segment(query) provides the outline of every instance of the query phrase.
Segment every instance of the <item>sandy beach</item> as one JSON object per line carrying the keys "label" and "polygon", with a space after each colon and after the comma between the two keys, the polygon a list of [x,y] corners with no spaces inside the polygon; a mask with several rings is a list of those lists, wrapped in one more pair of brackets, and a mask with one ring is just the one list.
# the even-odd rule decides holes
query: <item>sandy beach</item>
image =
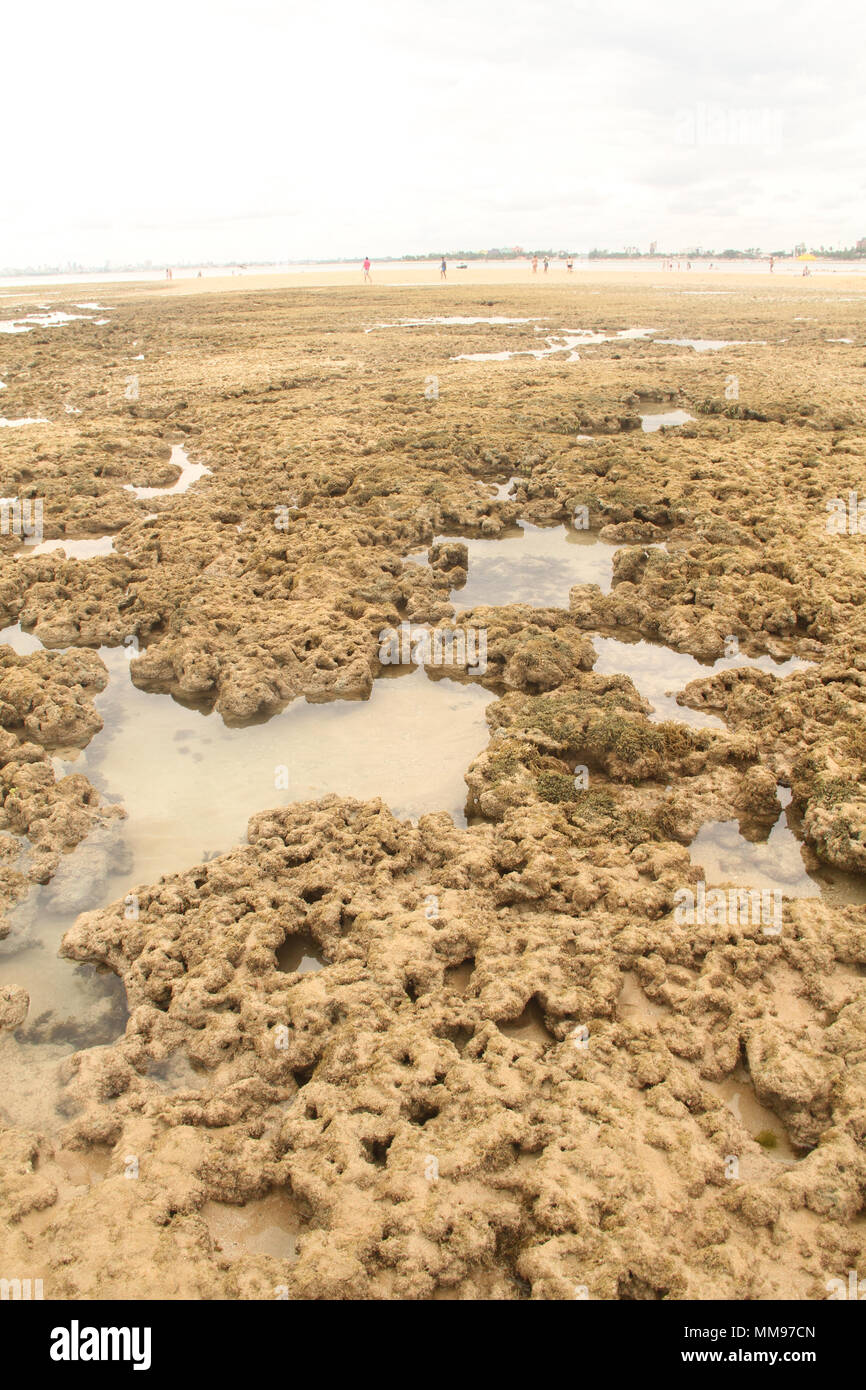
{"label": "sandy beach", "polygon": [[496,262],[468,261],[464,271],[449,261],[446,281],[442,281],[438,262],[420,262],[409,265],[373,264],[371,284],[364,285],[362,265],[306,267],[264,274],[253,271],[197,274],[175,269],[172,279],[149,279],[100,282],[95,274],[74,287],[45,280],[38,285],[8,283],[0,289],[0,309],[4,303],[37,303],[54,296],[72,297],[74,288],[82,292],[75,298],[88,299],[116,295],[175,296],[251,293],[293,289],[314,290],[360,287],[369,294],[384,288],[406,290],[433,287],[443,294],[459,296],[464,288],[473,291],[486,286],[508,286],[545,292],[554,288],[567,293],[582,286],[590,289],[631,288],[638,291],[665,290],[704,294],[775,288],[779,283],[790,289],[792,282],[804,292],[866,293],[866,274],[854,272],[848,264],[824,260],[806,278],[795,260],[779,261],[772,273],[767,262],[751,263],[740,271],[733,262],[718,261],[711,271],[706,262],[696,261],[689,271],[683,259],[680,269],[664,270],[659,262],[647,262],[632,270],[604,261],[578,263],[570,273],[562,262],[553,261],[549,271],[533,271],[529,261]]}

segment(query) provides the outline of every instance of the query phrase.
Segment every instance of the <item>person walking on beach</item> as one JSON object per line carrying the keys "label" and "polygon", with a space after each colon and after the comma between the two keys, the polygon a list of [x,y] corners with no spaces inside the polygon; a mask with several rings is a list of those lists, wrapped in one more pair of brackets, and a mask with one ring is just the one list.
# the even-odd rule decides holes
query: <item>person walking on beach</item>
{"label": "person walking on beach", "polygon": [[443,281],[447,278],[447,264],[445,258],[443,257],[440,267],[440,276]]}
{"label": "person walking on beach", "polygon": [[770,257],[769,267],[770,273],[774,273],[774,257]]}
{"label": "person walking on beach", "polygon": [[538,265],[538,260],[537,256],[533,256],[532,261],[532,269],[533,273],[537,273]]}
{"label": "person walking on beach", "polygon": [[371,282],[371,273],[370,275],[371,263],[369,257],[366,257],[363,263],[364,279],[365,282]]}
{"label": "person walking on beach", "polygon": [[566,264],[567,271],[572,273],[573,269],[573,262],[570,258]]}
{"label": "person walking on beach", "polygon": [[543,263],[543,269],[546,274],[549,268],[549,261],[547,257],[545,257]]}

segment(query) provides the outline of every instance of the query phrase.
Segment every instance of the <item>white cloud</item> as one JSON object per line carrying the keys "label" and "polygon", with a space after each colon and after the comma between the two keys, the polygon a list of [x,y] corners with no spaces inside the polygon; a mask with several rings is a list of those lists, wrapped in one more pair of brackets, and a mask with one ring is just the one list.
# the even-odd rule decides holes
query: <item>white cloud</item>
{"label": "white cloud", "polygon": [[[862,162],[866,119],[860,65],[865,32],[860,8],[825,12],[794,0],[711,0],[700,7],[672,0],[650,7],[640,0],[543,0],[517,7],[480,0],[371,0],[366,6],[333,0],[311,5],[289,0],[156,0],[136,10],[97,0],[34,2],[4,18],[4,71],[0,107],[5,135],[0,266],[78,262],[325,258],[516,244],[620,248],[626,244],[790,246],[795,240],[843,245],[866,233]],[[744,112],[772,139],[742,141]],[[695,144],[683,144],[684,117],[694,113]]]}

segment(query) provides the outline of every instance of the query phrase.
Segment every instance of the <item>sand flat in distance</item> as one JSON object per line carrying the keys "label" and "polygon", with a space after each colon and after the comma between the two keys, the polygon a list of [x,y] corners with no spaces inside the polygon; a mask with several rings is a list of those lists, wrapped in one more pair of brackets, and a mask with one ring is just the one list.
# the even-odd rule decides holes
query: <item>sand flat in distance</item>
{"label": "sand flat in distance", "polygon": [[[602,261],[575,264],[574,272],[568,273],[564,264],[554,262],[546,275],[541,269],[533,273],[529,261],[470,261],[462,272],[449,262],[447,281],[441,281],[438,262],[372,264],[373,284],[364,284],[361,258],[356,265],[292,267],[278,270],[208,273],[201,276],[177,268],[171,280],[100,281],[96,275],[85,287],[97,302],[108,296],[150,295],[169,296],[252,293],[283,289],[315,290],[358,286],[368,293],[382,287],[408,289],[434,287],[450,298],[463,287],[474,290],[483,287],[528,286],[543,291],[581,286],[600,291],[631,286],[695,294],[795,288],[810,297],[826,292],[866,295],[866,275],[826,263],[804,279],[795,263],[778,263],[772,275],[765,263],[744,270],[734,263],[716,262],[713,271],[696,261],[692,271],[664,271],[659,263],[646,263],[638,268],[620,269]],[[49,280],[34,288],[21,279],[20,303],[41,301],[48,294],[69,296],[73,287]],[[20,287],[13,280],[6,291],[17,300]],[[431,315],[438,312],[435,299],[426,309]]]}

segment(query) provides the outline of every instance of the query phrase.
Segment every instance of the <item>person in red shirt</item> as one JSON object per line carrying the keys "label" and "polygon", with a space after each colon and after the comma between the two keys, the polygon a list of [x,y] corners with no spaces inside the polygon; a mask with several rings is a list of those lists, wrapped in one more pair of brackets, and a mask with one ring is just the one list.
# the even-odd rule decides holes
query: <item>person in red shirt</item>
{"label": "person in red shirt", "polygon": [[371,282],[371,274],[370,276],[371,263],[369,257],[366,257],[363,263],[364,277],[364,282]]}

